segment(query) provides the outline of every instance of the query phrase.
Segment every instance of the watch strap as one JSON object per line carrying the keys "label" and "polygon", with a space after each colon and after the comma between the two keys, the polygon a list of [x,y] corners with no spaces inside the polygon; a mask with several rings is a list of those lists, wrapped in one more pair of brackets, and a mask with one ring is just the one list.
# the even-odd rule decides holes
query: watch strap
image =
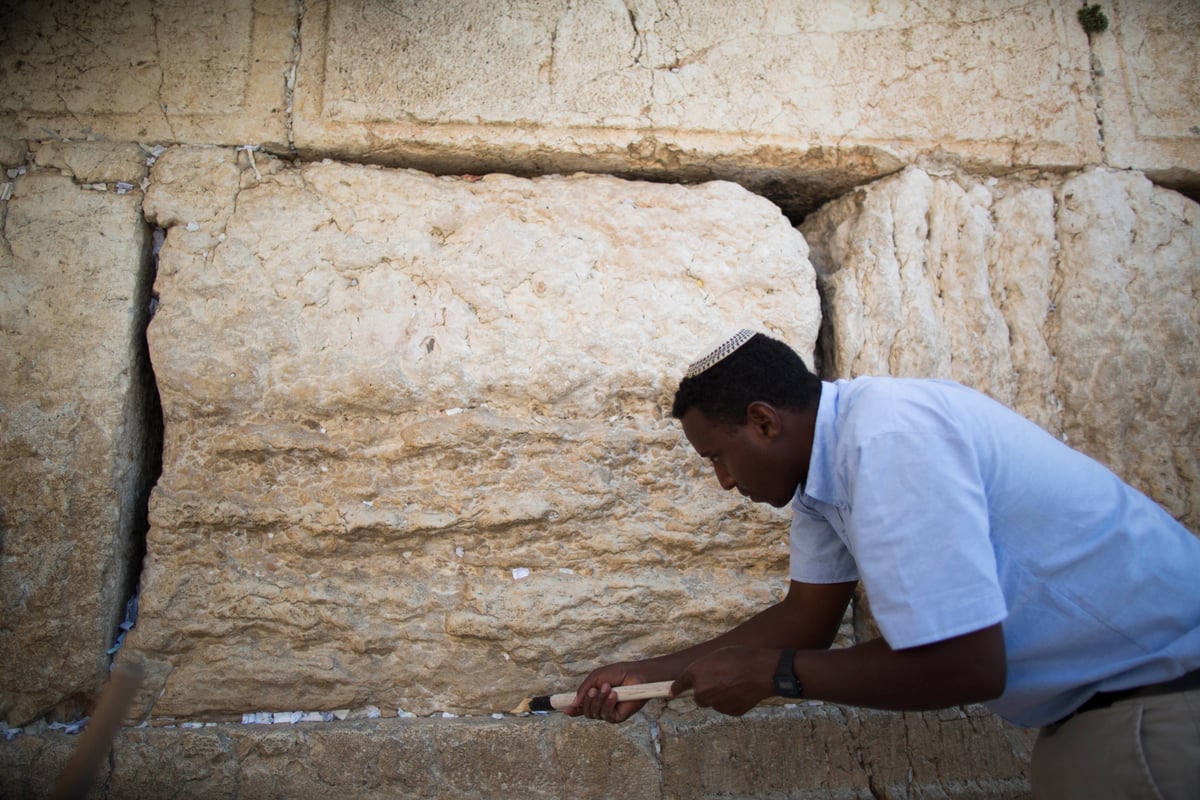
{"label": "watch strap", "polygon": [[802,696],[803,688],[801,683],[795,674],[793,662],[797,649],[784,649],[780,656],[774,676],[774,683],[776,694],[785,697],[797,698]]}

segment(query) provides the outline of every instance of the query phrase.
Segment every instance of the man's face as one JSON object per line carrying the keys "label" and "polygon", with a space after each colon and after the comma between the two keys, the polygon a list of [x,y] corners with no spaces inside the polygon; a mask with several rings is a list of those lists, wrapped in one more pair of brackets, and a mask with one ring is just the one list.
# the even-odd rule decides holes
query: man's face
{"label": "man's face", "polygon": [[790,503],[798,483],[788,469],[782,442],[771,422],[751,413],[746,424],[731,426],[711,420],[695,406],[684,414],[681,421],[685,436],[700,456],[709,460],[713,467],[720,485],[727,490],[736,488],[740,493],[755,502],[767,503],[776,507],[784,507]]}

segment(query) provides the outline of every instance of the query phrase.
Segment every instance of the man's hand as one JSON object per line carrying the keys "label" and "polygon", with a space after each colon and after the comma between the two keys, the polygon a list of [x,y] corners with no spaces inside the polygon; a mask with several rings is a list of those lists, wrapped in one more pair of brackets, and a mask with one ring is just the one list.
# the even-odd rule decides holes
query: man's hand
{"label": "man's hand", "polygon": [[672,685],[671,693],[673,698],[689,690],[693,691],[695,701],[699,706],[712,708],[721,713],[733,716],[741,716],[765,699],[775,694],[773,676],[780,653],[779,649],[732,646],[715,651],[692,662]]}
{"label": "man's hand", "polygon": [[674,697],[688,689],[696,689],[698,702],[726,713],[740,714],[774,693],[773,674],[782,647],[823,650],[831,646],[857,583],[809,584],[792,581],[784,601],[765,609],[721,636],[682,650],[634,662],[621,662],[595,670],[579,687],[573,705],[561,710],[566,714],[620,723],[642,708],[646,701],[617,702],[611,691],[616,686],[684,679],[675,686]]}
{"label": "man's hand", "polygon": [[612,687],[649,682],[648,678],[638,671],[636,663],[623,662],[598,668],[586,678],[578,689],[573,705],[559,710],[569,716],[583,716],[615,723],[623,722],[645,705],[647,700],[618,702],[616,694],[612,692]]}

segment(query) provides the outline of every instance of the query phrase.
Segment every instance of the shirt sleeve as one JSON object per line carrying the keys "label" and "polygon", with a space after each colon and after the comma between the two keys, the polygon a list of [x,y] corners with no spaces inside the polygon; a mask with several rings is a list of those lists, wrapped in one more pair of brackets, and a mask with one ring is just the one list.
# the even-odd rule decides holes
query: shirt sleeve
{"label": "shirt sleeve", "polygon": [[793,514],[790,530],[790,578],[794,581],[812,583],[835,583],[857,580],[859,576],[853,558],[843,542],[818,508],[807,505],[802,495],[798,495],[792,505]]}
{"label": "shirt sleeve", "polygon": [[846,527],[847,544],[854,557],[881,633],[892,648],[901,649],[947,639],[993,625],[1008,616],[989,533],[988,499],[978,463],[969,444],[953,434],[940,435],[924,432],[886,432],[859,443],[852,453],[845,473],[850,507]]}

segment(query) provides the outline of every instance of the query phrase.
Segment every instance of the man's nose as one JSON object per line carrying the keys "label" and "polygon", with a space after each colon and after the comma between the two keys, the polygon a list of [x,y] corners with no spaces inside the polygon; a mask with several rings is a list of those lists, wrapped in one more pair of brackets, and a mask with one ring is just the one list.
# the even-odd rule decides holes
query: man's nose
{"label": "man's nose", "polygon": [[729,490],[735,488],[737,484],[728,471],[724,469],[721,465],[718,464],[713,466],[720,486],[725,490]]}

